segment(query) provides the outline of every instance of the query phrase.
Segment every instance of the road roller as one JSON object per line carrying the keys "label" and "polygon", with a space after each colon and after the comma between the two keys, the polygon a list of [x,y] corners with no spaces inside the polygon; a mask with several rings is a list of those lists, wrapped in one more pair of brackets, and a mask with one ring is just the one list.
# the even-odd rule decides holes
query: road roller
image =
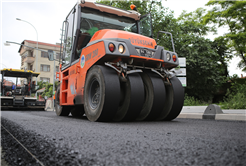
{"label": "road roller", "polygon": [[[171,40],[173,50],[169,51],[163,46],[159,46],[153,38],[151,14],[141,15],[136,9],[136,5],[131,5],[128,11],[99,3],[80,1],[70,11],[62,25],[61,46],[59,64],[59,71],[56,75],[60,83],[56,91],[55,98],[55,111],[58,116],[86,116],[89,121],[97,122],[144,121],[170,121],[176,118],[180,113],[182,109],[184,100],[184,90],[181,83],[175,74],[174,69],[179,66],[179,59],[174,47],[173,40]],[[164,33],[172,36],[170,32],[160,31],[158,33]]]}

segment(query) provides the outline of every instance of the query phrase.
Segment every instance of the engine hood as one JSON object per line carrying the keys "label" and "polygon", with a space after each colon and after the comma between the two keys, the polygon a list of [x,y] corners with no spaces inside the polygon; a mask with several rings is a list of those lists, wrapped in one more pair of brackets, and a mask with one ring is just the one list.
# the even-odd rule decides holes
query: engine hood
{"label": "engine hood", "polygon": [[156,42],[154,39],[141,35],[134,33],[125,31],[117,30],[108,29],[104,29],[96,32],[91,39],[90,42],[102,39],[111,38],[117,38],[128,39],[131,43],[131,44],[136,46],[145,47],[153,49],[155,48]]}

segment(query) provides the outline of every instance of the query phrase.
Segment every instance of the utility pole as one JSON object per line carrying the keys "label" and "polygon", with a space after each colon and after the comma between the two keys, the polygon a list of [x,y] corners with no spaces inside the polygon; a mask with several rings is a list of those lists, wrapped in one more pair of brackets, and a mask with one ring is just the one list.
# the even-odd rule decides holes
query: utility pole
{"label": "utility pole", "polygon": [[56,72],[55,59],[56,52],[54,50],[54,56],[53,54],[54,58],[54,61],[53,59],[54,63],[54,71],[53,75],[54,73],[53,78],[53,97],[52,95],[53,103],[53,111],[55,111],[54,102],[55,102],[54,97],[55,93],[54,89],[55,91],[55,84]]}

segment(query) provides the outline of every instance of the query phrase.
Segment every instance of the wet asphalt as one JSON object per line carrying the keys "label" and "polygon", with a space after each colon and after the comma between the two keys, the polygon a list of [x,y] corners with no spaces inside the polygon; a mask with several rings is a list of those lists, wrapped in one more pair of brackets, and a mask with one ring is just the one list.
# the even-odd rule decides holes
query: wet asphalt
{"label": "wet asphalt", "polygon": [[43,165],[132,165],[214,165],[245,165],[246,161],[246,123],[238,121],[220,121],[212,120],[176,119],[170,122],[132,122],[108,123],[90,122],[84,117],[78,118],[70,117],[58,117],[54,112],[12,111],[1,111],[1,145],[4,152],[4,159],[10,165],[41,165],[18,143],[4,130],[3,126],[27,148]]}

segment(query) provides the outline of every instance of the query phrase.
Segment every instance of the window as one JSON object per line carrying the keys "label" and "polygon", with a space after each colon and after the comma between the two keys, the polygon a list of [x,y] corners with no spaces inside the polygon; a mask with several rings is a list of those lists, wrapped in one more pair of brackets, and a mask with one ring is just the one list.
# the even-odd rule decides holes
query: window
{"label": "window", "polygon": [[41,55],[41,57],[46,58],[48,58],[48,53],[47,52],[43,52],[42,50]]}
{"label": "window", "polygon": [[33,70],[33,65],[30,65],[29,68],[29,70]]}
{"label": "window", "polygon": [[59,66],[56,66],[56,72],[59,72]]}
{"label": "window", "polygon": [[60,54],[61,53],[57,53],[56,55],[56,59],[59,60]]}
{"label": "window", "polygon": [[140,34],[144,35],[148,37],[152,37],[152,25],[151,27],[152,23],[151,20],[151,16],[152,15],[148,14],[144,16],[143,16],[140,22]]}
{"label": "window", "polygon": [[24,55],[22,56],[21,57],[21,66],[25,65],[24,64],[24,57],[25,59]]}
{"label": "window", "polygon": [[65,35],[64,46],[64,51],[63,49],[64,55],[63,60],[63,64],[66,65],[70,63],[70,59],[72,54],[73,38],[74,33],[73,30],[74,26],[73,28],[74,20],[74,15],[75,7],[70,13],[68,17],[67,18],[67,22],[65,26],[66,27],[65,32],[66,37]]}
{"label": "window", "polygon": [[50,65],[43,65],[41,64],[40,70],[46,72],[50,72]]}
{"label": "window", "polygon": [[117,16],[113,14],[105,13],[96,10],[86,9],[88,8],[83,8],[81,13],[80,24],[80,29],[82,33],[89,32],[91,36],[92,34],[88,31],[92,28],[96,26],[97,30],[106,29],[112,29],[129,31],[133,32],[137,32],[136,23],[137,22],[133,19],[124,17]]}
{"label": "window", "polygon": [[50,78],[42,77],[40,77],[40,80],[44,82],[50,83]]}

